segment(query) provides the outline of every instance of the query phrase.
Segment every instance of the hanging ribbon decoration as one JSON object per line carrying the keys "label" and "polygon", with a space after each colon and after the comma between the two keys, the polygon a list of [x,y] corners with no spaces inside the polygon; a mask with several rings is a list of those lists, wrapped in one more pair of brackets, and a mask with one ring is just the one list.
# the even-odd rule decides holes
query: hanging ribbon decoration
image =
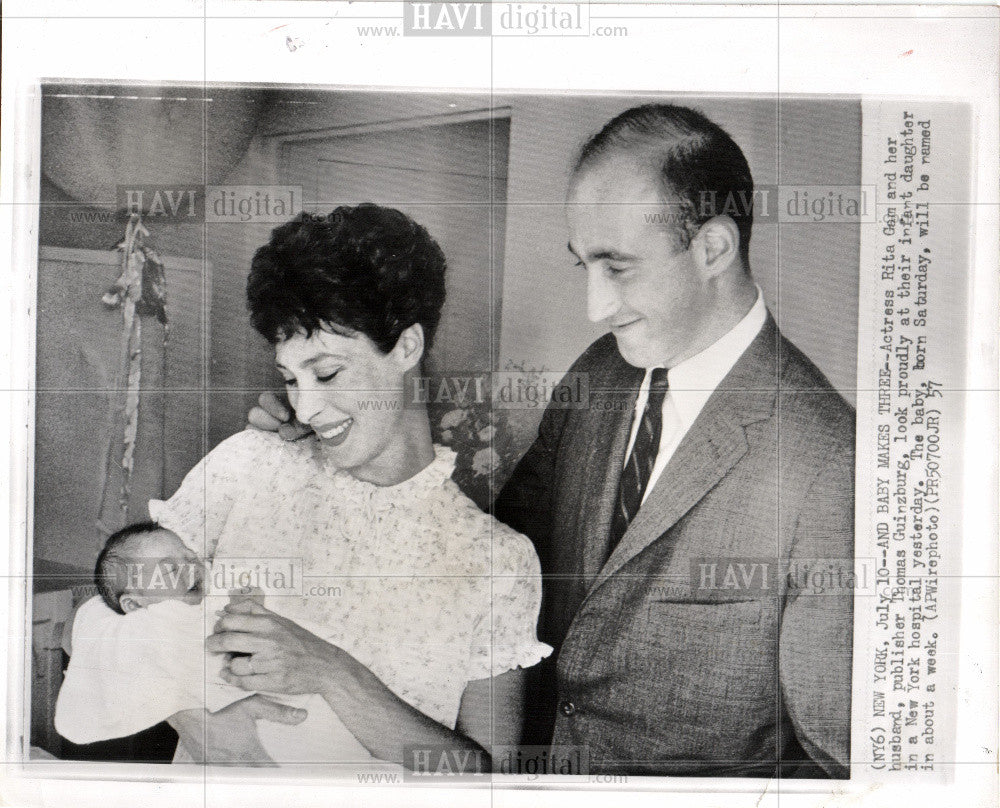
{"label": "hanging ribbon decoration", "polygon": [[[110,308],[121,308],[123,317],[119,357],[119,382],[115,387],[116,391],[124,388],[124,397],[119,400],[114,425],[124,420],[121,462],[121,483],[118,500],[119,527],[123,526],[127,518],[139,420],[139,407],[141,384],[142,316],[154,315],[164,328],[163,347],[165,355],[169,326],[166,309],[166,282],[164,266],[156,252],[144,242],[150,236],[138,213],[132,213],[127,224],[124,239],[115,246],[121,255],[121,274],[110,289],[102,297],[103,304]],[[112,466],[117,429],[112,428],[105,463],[105,471],[98,512],[98,528],[106,535],[114,531],[105,528],[103,520],[106,501],[114,472]]]}

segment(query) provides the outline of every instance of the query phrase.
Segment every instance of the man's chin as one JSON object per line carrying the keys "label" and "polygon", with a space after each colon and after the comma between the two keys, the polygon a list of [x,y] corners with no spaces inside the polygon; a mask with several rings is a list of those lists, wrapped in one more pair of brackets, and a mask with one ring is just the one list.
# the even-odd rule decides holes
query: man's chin
{"label": "man's chin", "polygon": [[615,332],[615,337],[618,350],[625,362],[637,368],[645,368],[656,364],[656,362],[650,362],[645,352],[635,346],[634,341],[624,338]]}

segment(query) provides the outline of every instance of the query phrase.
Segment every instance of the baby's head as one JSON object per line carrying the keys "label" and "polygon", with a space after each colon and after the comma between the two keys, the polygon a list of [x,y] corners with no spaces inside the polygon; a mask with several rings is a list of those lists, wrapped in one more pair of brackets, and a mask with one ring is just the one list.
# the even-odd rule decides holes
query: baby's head
{"label": "baby's head", "polygon": [[96,584],[105,603],[118,613],[125,614],[163,600],[178,600],[193,604],[201,603],[203,596],[204,568],[197,555],[187,548],[177,535],[153,522],[142,522],[125,527],[111,536],[98,556],[95,571]]}

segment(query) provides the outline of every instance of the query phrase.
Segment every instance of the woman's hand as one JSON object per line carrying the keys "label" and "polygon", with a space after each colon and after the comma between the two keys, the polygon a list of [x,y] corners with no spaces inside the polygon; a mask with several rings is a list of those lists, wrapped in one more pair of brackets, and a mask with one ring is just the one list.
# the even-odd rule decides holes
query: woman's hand
{"label": "woman's hand", "polygon": [[251,409],[248,415],[248,423],[259,430],[272,432],[277,431],[284,440],[291,441],[297,440],[311,433],[311,428],[297,420],[284,395],[280,397],[273,392],[267,391],[260,394],[257,405]]}
{"label": "woman's hand", "polygon": [[177,732],[181,743],[195,762],[214,764],[269,766],[276,765],[264,749],[258,737],[256,723],[257,719],[292,725],[300,724],[307,716],[307,711],[277,703],[259,695],[254,695],[236,702],[214,713],[201,709],[185,710],[171,716],[168,721]]}
{"label": "woman's hand", "polygon": [[274,613],[253,600],[241,600],[227,604],[214,628],[214,632],[206,641],[207,651],[247,655],[231,657],[221,676],[231,684],[249,691],[264,691],[286,694],[323,694],[338,671],[343,671],[354,660],[346,652],[320,638],[291,621]]}
{"label": "woman's hand", "polygon": [[[489,771],[491,764],[488,750],[493,743],[513,742],[519,735],[523,687],[519,671],[470,685],[461,707],[458,730],[451,729],[430,718],[396,695],[370,670],[344,650],[324,640],[250,599],[228,603],[205,646],[210,651],[250,655],[232,657],[222,676],[228,682],[243,689],[288,694],[320,694],[352,734],[376,759],[414,765],[404,754],[407,747],[425,748],[442,747],[471,754],[465,757],[470,771]],[[508,730],[500,730],[497,717],[512,724]],[[490,713],[491,702],[495,706],[492,719]]]}

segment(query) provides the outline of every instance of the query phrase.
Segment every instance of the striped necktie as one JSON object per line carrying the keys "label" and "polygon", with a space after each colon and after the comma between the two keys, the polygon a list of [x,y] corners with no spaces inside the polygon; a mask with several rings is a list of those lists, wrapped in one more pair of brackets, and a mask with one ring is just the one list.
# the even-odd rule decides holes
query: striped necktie
{"label": "striped necktie", "polygon": [[667,369],[657,368],[652,371],[648,398],[643,410],[631,453],[620,477],[618,496],[610,530],[609,555],[618,544],[641,505],[659,447],[662,428],[662,413],[664,399],[668,389]]}

